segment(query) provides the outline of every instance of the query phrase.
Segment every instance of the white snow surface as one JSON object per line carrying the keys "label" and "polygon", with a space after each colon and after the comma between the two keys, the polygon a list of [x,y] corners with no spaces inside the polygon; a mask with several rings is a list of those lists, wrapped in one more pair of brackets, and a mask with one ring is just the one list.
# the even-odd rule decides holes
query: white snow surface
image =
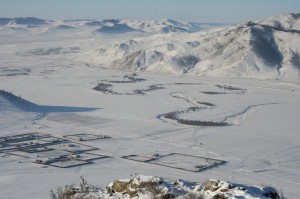
{"label": "white snow surface", "polygon": [[[300,126],[299,45],[300,40],[298,15],[284,14],[274,18],[227,27],[215,27],[208,25],[175,22],[170,20],[163,20],[159,22],[146,22],[127,20],[89,20],[67,21],[0,19],[0,137],[36,132],[62,138],[66,135],[81,134],[109,135],[111,139],[92,140],[81,143],[100,149],[90,153],[109,156],[110,158],[96,160],[91,164],[68,168],[60,168],[33,163],[37,154],[32,154],[26,159],[21,152],[10,154],[0,150],[0,198],[9,198],[13,199],[28,198],[35,199],[48,198],[50,190],[68,184],[77,183],[82,175],[92,184],[103,187],[117,179],[127,179],[140,174],[163,177],[169,179],[184,179],[191,182],[203,182],[210,178],[246,185],[271,186],[282,191],[286,198],[300,198],[300,144]],[[154,154],[163,157],[173,153],[186,154],[191,161],[193,156],[221,160],[227,163],[198,172],[193,172],[175,167],[185,168],[185,163],[172,158],[162,161],[163,165],[134,161],[122,157],[134,154],[143,159],[151,158]],[[105,33],[96,31],[105,25],[113,28],[103,28],[110,31],[124,28],[135,31]],[[162,26],[171,26],[175,26],[169,32],[161,31]],[[275,20],[283,25],[274,27]],[[191,125],[192,121],[200,125],[196,126]],[[5,147],[5,143],[1,142],[1,148]],[[99,84],[101,89],[95,90]]]}

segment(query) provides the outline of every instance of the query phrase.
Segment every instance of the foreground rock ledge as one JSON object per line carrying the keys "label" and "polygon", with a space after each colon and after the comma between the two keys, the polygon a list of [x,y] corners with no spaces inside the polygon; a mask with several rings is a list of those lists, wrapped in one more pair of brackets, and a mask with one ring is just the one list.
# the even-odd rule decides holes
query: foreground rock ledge
{"label": "foreground rock ledge", "polygon": [[[179,179],[174,181],[157,177],[139,175],[132,179],[127,179],[117,180],[109,184],[104,190],[88,184],[83,180],[79,187],[67,186],[59,191],[61,192],[52,193],[52,198],[55,199],[74,198],[91,199],[130,199],[128,198],[137,199],[176,199],[174,198],[183,199],[223,199],[240,198],[255,199],[259,198],[266,199],[281,199],[283,198],[277,190],[271,187],[250,186],[230,183],[223,181],[210,179],[204,182],[189,182]],[[59,195],[64,195],[67,197],[59,197]]]}

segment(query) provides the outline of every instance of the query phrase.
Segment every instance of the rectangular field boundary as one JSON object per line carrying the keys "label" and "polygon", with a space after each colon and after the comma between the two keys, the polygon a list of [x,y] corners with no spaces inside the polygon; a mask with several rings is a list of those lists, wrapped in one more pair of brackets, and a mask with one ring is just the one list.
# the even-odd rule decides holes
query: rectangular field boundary
{"label": "rectangular field boundary", "polygon": [[[226,161],[213,158],[204,157],[192,155],[185,154],[179,153],[171,153],[169,154],[157,157],[145,156],[132,154],[127,156],[123,156],[120,158],[122,158],[134,161],[152,164],[166,167],[171,168],[187,171],[194,172],[199,172],[216,167],[222,165],[226,163]],[[195,167],[195,170],[183,168],[183,167],[172,166],[167,164],[156,162],[152,162],[158,160],[159,162],[159,159],[163,159],[165,157],[174,156],[172,155],[177,155],[191,157],[204,160],[207,161],[212,161],[214,162],[206,165],[200,165]],[[138,158],[134,158],[134,157],[138,157],[145,158],[145,159],[150,158],[147,160],[138,160]]]}

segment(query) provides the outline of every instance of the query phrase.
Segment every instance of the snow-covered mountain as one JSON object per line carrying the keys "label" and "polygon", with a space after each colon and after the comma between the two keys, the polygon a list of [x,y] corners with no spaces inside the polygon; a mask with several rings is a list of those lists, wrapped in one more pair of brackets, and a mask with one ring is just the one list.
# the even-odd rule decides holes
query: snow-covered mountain
{"label": "snow-covered mountain", "polygon": [[259,21],[260,24],[267,25],[283,30],[287,30],[291,31],[294,30],[299,31],[300,29],[300,13],[296,14],[290,13],[286,13],[288,14],[284,14],[273,17]]}
{"label": "snow-covered mountain", "polygon": [[109,19],[105,19],[107,20],[89,21],[84,24],[91,26],[97,26],[101,27],[96,32],[109,33],[119,33],[130,32],[134,31],[148,33],[160,33],[181,32],[196,32],[210,27],[224,25],[222,24],[208,24],[200,23],[186,22],[182,23],[169,19],[165,19],[158,21],[151,21],[129,20],[123,20]]}
{"label": "snow-covered mountain", "polygon": [[[300,81],[300,14],[283,14],[259,21],[227,26],[220,24],[209,24],[186,22],[179,22],[168,19],[157,21],[125,20],[117,19],[93,20],[58,20],[54,21],[31,18],[18,18],[14,19],[0,18],[0,35],[22,34],[26,36],[35,35],[35,39],[40,35],[56,37],[72,38],[74,35],[74,40],[89,38],[93,39],[93,47],[81,48],[81,52],[75,54],[84,53],[71,59],[91,65],[121,70],[138,71],[143,71],[155,73],[202,75],[221,77],[253,78],[264,79],[281,79],[287,81]],[[105,42],[102,38],[107,36],[115,38]],[[64,45],[55,48],[66,48]]]}
{"label": "snow-covered mountain", "polygon": [[159,33],[182,32],[197,32],[201,30],[217,26],[223,25],[225,24],[203,23],[186,22],[182,23],[169,19],[165,19],[158,21],[125,20],[115,19],[93,20],[56,20],[56,21],[40,19],[32,17],[24,17],[22,18],[0,18],[0,26],[17,27],[31,27],[46,26],[50,28],[57,27],[63,29],[67,27],[75,27],[80,28],[84,27],[90,30],[95,33],[108,33],[106,34],[121,33],[135,32],[142,33]]}
{"label": "snow-covered mountain", "polygon": [[0,18],[0,25],[14,25],[12,24],[19,25],[44,25],[48,24],[46,20],[36,18],[32,17],[22,17],[20,18]]}
{"label": "snow-covered mountain", "polygon": [[[182,34],[174,33],[163,35],[154,35],[142,38],[126,40],[104,46],[93,53],[91,53],[89,59],[93,60],[94,64],[100,63],[109,68],[124,70],[134,70],[163,73],[199,75],[220,76],[246,78],[273,79],[283,79],[289,81],[298,81],[300,76],[300,30],[299,26],[300,22],[300,15],[294,14],[284,14],[279,16],[260,21],[243,23],[234,26],[203,31],[191,34],[183,33]],[[109,56],[113,57],[113,61],[101,63],[104,60],[108,60],[103,58]]]}

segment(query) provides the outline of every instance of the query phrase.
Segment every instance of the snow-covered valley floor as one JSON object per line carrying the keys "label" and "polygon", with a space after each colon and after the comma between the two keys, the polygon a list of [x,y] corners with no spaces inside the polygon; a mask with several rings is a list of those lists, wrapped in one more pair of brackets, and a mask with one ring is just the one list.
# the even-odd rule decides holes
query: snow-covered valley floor
{"label": "snow-covered valley floor", "polygon": [[[179,75],[166,75],[137,72],[136,73],[105,69],[79,61],[89,49],[93,49],[100,42],[109,42],[115,39],[109,37],[99,38],[85,35],[81,36],[75,35],[67,39],[63,35],[52,37],[43,35],[36,38],[21,37],[20,33],[13,36],[2,35],[0,49],[0,137],[31,133],[48,134],[57,138],[72,140],[68,135],[80,134],[107,135],[109,139],[74,140],[75,144],[98,149],[90,153],[112,157],[94,160],[91,164],[67,168],[63,168],[33,163],[42,154],[32,153],[26,157],[12,154],[16,151],[5,151],[4,140],[1,141],[0,174],[0,198],[18,199],[23,198],[40,199],[49,197],[49,191],[65,184],[77,183],[80,176],[84,176],[90,183],[104,187],[115,179],[130,178],[139,174],[175,179],[179,178],[194,182],[204,181],[211,178],[249,185],[269,185],[281,190],[287,198],[300,198],[300,133],[300,87],[298,83],[270,80],[262,80]],[[81,52],[73,52],[44,55],[29,56],[22,53],[34,49],[61,46],[71,46],[80,45]],[[206,159],[225,161],[220,165],[196,172],[198,166],[212,163]],[[136,154],[137,161],[123,157]],[[162,157],[149,162],[144,160],[154,156]]]}

